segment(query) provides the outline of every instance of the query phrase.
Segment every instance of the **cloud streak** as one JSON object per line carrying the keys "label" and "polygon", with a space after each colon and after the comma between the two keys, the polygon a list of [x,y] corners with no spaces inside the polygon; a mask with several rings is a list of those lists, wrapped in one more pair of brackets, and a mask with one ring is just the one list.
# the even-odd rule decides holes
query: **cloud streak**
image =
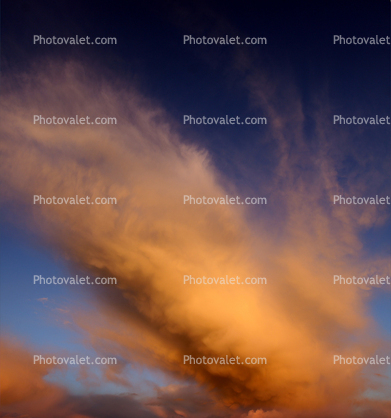
{"label": "cloud streak", "polygon": [[[266,410],[280,408],[316,413],[330,403],[348,403],[359,396],[367,385],[360,368],[345,368],[332,365],[333,354],[371,355],[380,343],[371,330],[374,324],[366,309],[367,292],[360,288],[332,286],[332,276],[337,273],[350,275],[368,271],[368,265],[359,260],[362,249],[359,232],[386,219],[382,213],[373,210],[366,217],[329,205],[330,197],[338,186],[336,170],[337,159],[326,146],[309,144],[303,130],[304,117],[296,91],[288,91],[286,110],[270,99],[276,91],[267,91],[260,75],[255,74],[248,81],[256,102],[267,111],[273,123],[265,141],[276,142],[274,179],[268,190],[268,201],[277,208],[274,213],[258,211],[255,221],[242,206],[183,206],[183,195],[204,196],[224,196],[232,191],[242,194],[214,166],[207,151],[178,136],[175,122],[156,104],[145,98],[133,87],[110,83],[93,71],[74,62],[49,62],[26,73],[5,78],[2,117],[2,193],[6,200],[8,217],[15,222],[24,221],[41,239],[73,264],[100,276],[118,277],[118,287],[91,292],[91,303],[96,303],[100,311],[95,316],[78,311],[73,318],[89,335],[90,342],[99,352],[114,353],[126,360],[162,370],[180,379],[191,379],[208,391],[218,410],[262,409],[248,417],[277,417],[279,413]],[[117,117],[117,126],[73,126],[33,125],[33,114],[64,116],[81,115]],[[268,286],[192,286],[183,284],[183,274],[213,276],[268,277]],[[119,204],[108,206],[32,205],[35,193],[45,196],[115,196]],[[183,355],[215,357],[220,356],[267,357],[267,366],[225,365],[183,365]],[[386,271],[386,260],[376,259],[369,268]],[[318,141],[328,134],[318,114]],[[168,410],[152,408],[150,413],[168,417]],[[101,400],[107,407],[113,398],[102,396]],[[113,371],[110,378],[116,380],[119,372]],[[275,227],[279,234],[269,234]],[[104,417],[102,412],[91,416]]]}

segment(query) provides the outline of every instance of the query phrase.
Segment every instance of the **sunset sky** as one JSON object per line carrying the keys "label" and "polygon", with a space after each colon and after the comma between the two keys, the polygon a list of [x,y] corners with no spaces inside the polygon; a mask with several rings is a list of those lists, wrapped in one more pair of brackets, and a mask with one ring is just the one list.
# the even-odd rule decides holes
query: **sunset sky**
{"label": "sunset sky", "polygon": [[[162,1],[133,2],[2,0],[1,9],[1,104],[0,113],[1,275],[0,418],[382,418],[391,417],[391,365],[334,365],[334,356],[370,358],[391,356],[391,285],[384,284],[334,285],[334,277],[391,277],[391,226],[389,205],[334,205],[334,197],[391,197],[390,124],[334,124],[334,114],[347,118],[390,117],[390,45],[335,45],[332,37],[390,37],[390,3],[386,1],[260,2]],[[73,365],[33,364],[34,355],[65,357],[116,357],[116,365]],[[117,285],[34,285],[33,277],[116,277]],[[202,37],[265,37],[266,45],[184,45],[184,36]],[[42,45],[33,42],[34,37],[115,37],[116,45]],[[34,117],[115,117],[117,125],[74,125],[34,124]],[[46,197],[116,197],[117,205],[34,204],[34,195]],[[184,115],[214,117],[267,118],[267,125],[184,124]],[[184,275],[214,277],[267,278],[267,285],[184,284]],[[267,204],[184,204],[184,196],[201,197],[267,197]],[[267,358],[267,364],[184,364],[184,356],[215,358]]]}

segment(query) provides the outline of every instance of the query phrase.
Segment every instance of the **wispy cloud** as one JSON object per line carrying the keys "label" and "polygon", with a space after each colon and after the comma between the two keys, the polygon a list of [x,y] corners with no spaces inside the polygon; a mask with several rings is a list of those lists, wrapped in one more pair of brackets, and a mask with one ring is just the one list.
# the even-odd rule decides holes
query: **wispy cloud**
{"label": "wispy cloud", "polygon": [[[268,189],[270,205],[277,207],[274,213],[249,221],[244,206],[183,206],[183,195],[204,196],[225,196],[227,189],[206,151],[182,139],[175,131],[175,124],[163,110],[129,86],[118,88],[91,70],[72,62],[62,63],[50,62],[29,72],[5,79],[2,115],[3,193],[7,204],[17,208],[9,217],[18,223],[22,220],[48,244],[72,263],[101,276],[117,277],[119,286],[91,293],[100,311],[93,316],[83,312],[74,312],[75,321],[88,332],[90,342],[98,351],[115,353],[126,361],[140,363],[183,379],[191,379],[206,388],[219,409],[263,408],[248,417],[278,417],[279,412],[266,411],[273,408],[319,411],[327,404],[351,403],[365,388],[365,379],[360,368],[345,368],[332,365],[333,354],[369,355],[376,350],[378,341],[371,329],[374,325],[366,309],[366,292],[356,287],[337,287],[332,284],[333,274],[365,273],[370,269],[360,259],[362,245],[359,234],[361,229],[385,220],[376,210],[366,217],[331,206],[329,200],[337,186],[336,159],[322,143],[322,137],[328,134],[317,115],[317,146],[307,142],[303,130],[303,113],[296,91],[286,91],[285,109],[273,102],[260,75],[254,74],[248,81],[255,98],[273,120],[267,139],[276,141],[274,180]],[[33,125],[33,114],[65,116],[79,115],[114,116],[119,121],[117,126],[73,126]],[[183,286],[183,274],[214,276],[268,277],[268,286]],[[47,196],[115,196],[119,204],[103,206],[32,205],[35,194]],[[183,365],[183,355],[197,356],[267,357],[267,366],[225,365]],[[163,405],[152,405],[151,414],[170,416]],[[373,259],[372,269],[386,269],[386,261]],[[176,405],[169,409],[179,415],[189,413]],[[266,235],[273,224],[279,231],[275,236]],[[107,376],[114,380],[120,371]]]}

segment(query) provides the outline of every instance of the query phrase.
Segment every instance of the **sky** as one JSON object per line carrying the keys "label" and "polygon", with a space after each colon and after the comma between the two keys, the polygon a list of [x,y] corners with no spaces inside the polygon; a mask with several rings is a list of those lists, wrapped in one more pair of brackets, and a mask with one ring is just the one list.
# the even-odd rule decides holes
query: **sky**
{"label": "sky", "polygon": [[[388,44],[334,44],[334,36],[365,38],[390,37],[390,3],[386,1],[257,2],[169,1],[123,2],[2,0],[1,7],[0,321],[0,417],[57,418],[172,418],[376,418],[391,417],[391,370],[389,364],[335,364],[335,358],[391,358],[391,285],[377,283],[335,284],[335,277],[390,277],[391,229],[389,204],[335,204],[335,197],[390,198],[390,124],[335,124],[336,115],[346,118],[390,118],[390,49]],[[34,277],[76,277],[115,278],[117,283],[100,285],[34,284]],[[37,364],[33,356],[115,358],[117,364]],[[34,44],[34,35],[46,38],[116,38],[113,45]],[[184,44],[184,36],[218,38],[266,38],[267,42],[256,44]],[[267,278],[265,284],[194,284],[183,282],[187,278]],[[95,205],[34,203],[34,196],[70,198],[90,196]],[[96,121],[85,125],[34,123],[34,116],[72,118],[76,115]],[[242,123],[185,124],[185,117],[234,118]],[[189,364],[188,357],[216,359],[207,364]],[[212,204],[185,202],[188,197],[212,199]],[[266,364],[244,364],[246,358],[268,359]],[[96,198],[116,198],[116,204],[97,204]],[[266,198],[267,203],[247,204],[245,198]],[[242,359],[238,364],[220,364],[228,356]],[[117,124],[98,124],[97,118],[115,118]],[[244,124],[245,118],[260,118],[267,123]]]}

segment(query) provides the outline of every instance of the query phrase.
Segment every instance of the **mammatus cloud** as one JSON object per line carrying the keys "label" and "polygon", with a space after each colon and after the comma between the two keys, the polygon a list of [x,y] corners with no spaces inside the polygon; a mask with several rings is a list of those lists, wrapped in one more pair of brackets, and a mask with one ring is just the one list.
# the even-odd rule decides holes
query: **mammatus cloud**
{"label": "mammatus cloud", "polygon": [[[39,235],[44,242],[71,262],[100,276],[117,277],[119,286],[104,293],[91,292],[91,304],[96,303],[100,310],[93,317],[83,312],[75,312],[74,321],[88,332],[91,344],[101,352],[115,354],[128,361],[159,369],[178,378],[194,380],[210,393],[218,410],[239,415],[250,408],[249,417],[274,417],[282,413],[273,409],[307,411],[312,416],[324,416],[321,411],[328,405],[348,404],[359,397],[366,387],[366,378],[359,368],[333,366],[333,354],[364,356],[373,355],[379,343],[370,332],[373,323],[366,310],[366,292],[361,288],[332,286],[332,278],[336,271],[350,275],[368,268],[360,259],[362,248],[359,235],[362,225],[357,219],[329,206],[326,198],[337,185],[332,166],[334,159],[322,148],[314,151],[302,137],[302,114],[294,90],[288,94],[297,112],[287,115],[272,103],[267,93],[257,96],[274,120],[269,135],[277,141],[275,180],[269,190],[268,203],[277,205],[275,213],[262,216],[261,209],[256,222],[249,221],[244,206],[204,205],[183,205],[183,195],[204,196],[225,196],[227,192],[206,151],[187,143],[175,131],[175,124],[164,111],[127,86],[120,89],[79,64],[50,62],[27,73],[4,78],[2,120],[2,192],[13,221],[22,222]],[[35,114],[46,116],[108,116],[117,118],[118,125],[57,126],[32,124]],[[194,277],[213,276],[268,277],[266,286],[183,285],[183,274],[190,274]],[[76,196],[117,197],[118,205],[33,205],[33,195],[67,197]],[[267,357],[267,365],[183,365],[183,355],[198,357]],[[169,417],[168,410],[152,403],[151,413]],[[197,413],[174,407],[173,414],[193,416]],[[367,226],[378,222],[379,215],[375,213],[363,223]],[[385,268],[386,260],[374,260],[374,268]],[[270,224],[278,226],[278,234],[270,235]],[[299,165],[309,160],[311,170]],[[347,416],[336,408],[334,416]],[[109,406],[112,398],[106,397],[103,403]],[[325,196],[318,190],[325,186]]]}

